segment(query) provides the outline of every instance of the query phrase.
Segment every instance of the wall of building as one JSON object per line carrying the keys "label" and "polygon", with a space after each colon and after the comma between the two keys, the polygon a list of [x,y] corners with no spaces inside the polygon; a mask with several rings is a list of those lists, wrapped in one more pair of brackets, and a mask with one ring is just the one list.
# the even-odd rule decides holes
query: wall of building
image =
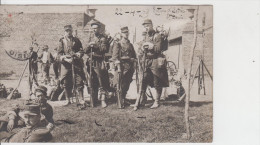
{"label": "wall of building", "polygon": [[[26,13],[18,15],[12,18],[9,18],[8,33],[11,37],[0,37],[0,65],[1,67],[0,72],[8,72],[13,71],[17,72],[22,71],[24,62],[15,60],[11,58],[5,53],[4,49],[9,50],[16,50],[22,52],[27,51],[30,46],[32,41],[31,36],[34,36],[37,42],[41,46],[48,45],[50,49],[49,50],[53,52],[55,47],[58,47],[58,43],[60,38],[64,35],[64,26],[71,24],[74,30],[74,36],[77,31],[77,37],[82,41],[83,47],[85,46],[89,36],[89,31],[85,31],[90,27],[89,21],[90,23],[91,19],[89,16],[82,12],[83,13]],[[102,29],[106,28],[102,23]],[[15,67],[9,67],[13,65]]]}

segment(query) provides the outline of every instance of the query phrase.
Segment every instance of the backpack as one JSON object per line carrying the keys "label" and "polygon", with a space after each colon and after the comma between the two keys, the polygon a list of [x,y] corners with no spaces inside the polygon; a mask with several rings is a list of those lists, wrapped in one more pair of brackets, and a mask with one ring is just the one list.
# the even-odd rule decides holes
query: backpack
{"label": "backpack", "polygon": [[162,46],[162,51],[164,51],[168,50],[168,46],[169,42],[168,41],[168,37],[167,37],[163,35],[162,38],[161,43],[162,41],[162,45],[161,48]]}

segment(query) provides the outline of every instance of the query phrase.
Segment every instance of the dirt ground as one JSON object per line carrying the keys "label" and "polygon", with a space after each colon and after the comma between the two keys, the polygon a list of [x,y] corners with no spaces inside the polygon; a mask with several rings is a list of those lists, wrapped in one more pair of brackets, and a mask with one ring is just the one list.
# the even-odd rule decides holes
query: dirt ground
{"label": "dirt ground", "polygon": [[[54,107],[54,118],[56,127],[52,132],[54,137],[52,142],[212,142],[213,136],[213,109],[212,84],[210,80],[206,78],[206,91],[207,95],[198,95],[197,85],[196,80],[193,86],[189,113],[192,136],[190,140],[185,140],[184,106],[184,102],[176,102],[176,95],[172,94],[176,90],[168,88],[168,92],[169,98],[161,103],[161,106],[157,109],[150,110],[149,106],[153,105],[151,100],[147,102],[147,106],[141,108],[137,111],[133,111],[132,107],[128,106],[124,109],[117,109],[116,104],[109,103],[108,107],[104,109],[99,106],[95,108],[91,108],[89,107],[84,110],[77,111],[75,104],[65,107],[61,105],[65,103],[64,101],[48,102]],[[28,95],[28,88],[27,79],[24,78],[18,90],[22,93],[23,98],[15,100],[10,100],[0,99],[0,115],[3,115],[12,105],[23,101]],[[137,94],[135,89],[135,82],[132,82],[127,98],[128,98],[132,104]],[[15,87],[18,81],[19,80],[0,80],[0,82],[4,84],[8,87]],[[85,93],[85,98],[88,99],[87,93]]]}

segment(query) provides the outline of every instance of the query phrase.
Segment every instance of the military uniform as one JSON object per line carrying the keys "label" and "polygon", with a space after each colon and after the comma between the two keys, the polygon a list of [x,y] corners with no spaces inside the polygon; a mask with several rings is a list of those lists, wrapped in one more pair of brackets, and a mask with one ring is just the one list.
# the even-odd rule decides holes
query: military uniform
{"label": "military uniform", "polygon": [[[25,142],[47,142],[51,140],[52,138],[52,136],[49,129],[46,128],[47,122],[44,120],[40,121],[40,120],[35,124],[30,124],[32,125],[27,124],[26,127],[23,128],[16,133],[15,134],[11,134],[3,139],[1,140],[4,142],[14,142],[18,143]],[[24,118],[24,115],[34,116],[38,118],[39,119],[41,113],[40,108],[40,106],[36,104],[27,104],[22,112],[18,113],[21,118]],[[28,118],[27,120],[29,120]]]}
{"label": "military uniform", "polygon": [[[22,105],[16,104],[11,110],[7,112],[4,116],[0,117],[0,131],[5,131],[7,127],[9,120],[14,120],[14,128],[24,127],[25,126],[25,122],[23,120],[19,115],[20,111],[24,109],[22,106],[24,105]],[[53,115],[53,109],[50,104],[47,103],[47,99],[46,101],[42,102],[40,108],[41,106],[41,112],[45,117],[46,120],[50,123],[54,124]]]}
{"label": "military uniform", "polygon": [[[112,60],[114,63],[120,65],[121,71],[120,69],[121,77],[121,84],[123,104],[125,99],[127,92],[129,89],[135,69],[134,68],[134,61],[136,58],[136,54],[133,46],[128,39],[126,39],[122,38],[122,39],[118,41],[114,41],[113,47]],[[117,69],[117,73],[114,74],[114,83],[112,84],[118,85],[118,76],[119,78],[118,67]],[[122,33],[128,32],[128,27],[122,27],[121,30]]]}
{"label": "military uniform", "polygon": [[60,75],[60,73],[61,65],[58,59],[58,55],[57,50],[56,51],[53,55],[54,60],[53,65],[53,70],[55,75],[55,79],[58,79]]}
{"label": "military uniform", "polygon": [[[76,37],[72,36],[71,37],[65,36],[59,40],[58,57],[61,58],[61,56],[70,56],[74,58],[73,60],[74,68],[75,84],[80,96],[83,98],[83,90],[84,86],[83,81],[85,80],[85,76],[83,68],[84,68],[84,65],[82,57],[84,53],[81,41]],[[61,59],[59,59],[61,63],[61,67],[60,80],[62,85],[65,89],[65,95],[69,102],[70,103],[69,99],[72,95],[73,80],[72,73],[72,64],[68,62]],[[81,55],[81,57],[76,57],[72,56],[76,53],[80,53]],[[63,28],[67,29],[72,29],[71,25],[68,25]]]}
{"label": "military uniform", "polygon": [[32,90],[32,86],[33,82],[34,81],[37,86],[38,84],[37,78],[38,70],[38,66],[37,62],[38,56],[37,52],[33,51],[32,51],[30,52],[29,53],[29,58],[28,56],[29,60],[29,75],[30,73],[29,78],[29,83],[30,91]]}
{"label": "military uniform", "polygon": [[[155,102],[153,106],[150,108],[155,108],[159,106],[159,102],[162,90],[163,87],[167,87],[169,86],[168,75],[166,65],[166,61],[165,56],[161,53],[163,52],[162,45],[162,39],[161,35],[154,30],[152,28],[146,35],[142,43],[143,47],[146,43],[148,44],[152,44],[152,48],[146,50],[146,54],[147,54],[145,62],[144,76],[142,86],[141,94],[142,98],[145,98],[145,93],[148,85],[155,88],[157,93],[156,94],[154,98]],[[148,19],[144,21],[143,25],[146,24],[152,24],[152,20]],[[138,58],[143,58],[144,51],[141,51],[140,57]],[[142,66],[144,62],[141,62]]]}
{"label": "military uniform", "polygon": [[[95,102],[99,99],[100,99],[103,107],[106,107],[105,100],[106,92],[110,90],[109,81],[108,70],[106,66],[105,57],[105,52],[106,54],[109,50],[109,43],[107,39],[104,34],[99,33],[97,33],[91,36],[90,35],[85,52],[88,56],[89,57],[86,63],[87,67],[87,71],[89,74],[90,70],[90,67],[92,67],[92,77],[93,91],[94,95],[93,97]],[[91,25],[95,25],[98,27],[100,26],[98,22],[94,21]],[[92,50],[92,64],[90,64],[91,61],[89,61],[91,56],[91,52]]]}

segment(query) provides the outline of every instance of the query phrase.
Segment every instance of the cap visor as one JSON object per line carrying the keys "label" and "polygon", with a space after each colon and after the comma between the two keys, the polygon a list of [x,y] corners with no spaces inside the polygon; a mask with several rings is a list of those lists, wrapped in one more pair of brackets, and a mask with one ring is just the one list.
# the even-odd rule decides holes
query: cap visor
{"label": "cap visor", "polygon": [[38,115],[38,114],[27,111],[22,111],[24,112],[20,112],[19,115],[20,117],[24,118],[24,115],[32,115],[33,116]]}

